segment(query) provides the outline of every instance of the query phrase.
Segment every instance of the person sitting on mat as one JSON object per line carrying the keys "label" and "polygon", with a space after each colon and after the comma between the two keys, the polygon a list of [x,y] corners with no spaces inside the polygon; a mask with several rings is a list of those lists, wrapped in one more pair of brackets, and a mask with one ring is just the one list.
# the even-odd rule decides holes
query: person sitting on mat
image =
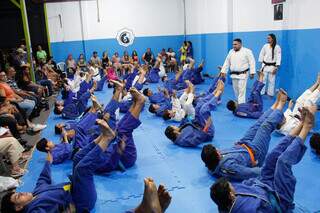
{"label": "person sitting on mat", "polygon": [[254,84],[249,98],[248,99],[246,103],[243,103],[239,104],[232,100],[230,100],[227,104],[227,106],[228,110],[232,111],[235,116],[241,117],[258,119],[263,113],[263,101],[261,95],[261,91],[264,86],[263,79],[264,75],[263,72],[260,72],[258,81],[257,79]]}
{"label": "person sitting on mat", "polygon": [[224,89],[224,82],[220,81],[215,91],[209,96],[205,99],[203,99],[197,103],[195,110],[195,119],[191,123],[184,120],[181,123],[180,127],[172,126],[168,126],[165,131],[165,135],[175,144],[180,146],[189,147],[193,147],[205,142],[211,141],[214,135],[214,127],[212,123],[211,116],[211,112],[216,106],[217,98],[223,93]]}
{"label": "person sitting on mat", "polygon": [[318,73],[317,79],[315,83],[300,96],[296,101],[295,106],[292,100],[291,103],[290,101],[288,108],[285,112],[285,114],[284,112],[285,118],[284,122],[280,125],[278,133],[285,135],[289,134],[291,130],[301,122],[300,119],[301,116],[299,110],[303,107],[309,106],[313,104],[316,104],[320,98],[320,73]]}
{"label": "person sitting on mat", "polygon": [[307,109],[303,110],[302,122],[293,129],[288,136],[284,137],[281,141],[267,156],[261,171],[261,175],[256,178],[249,179],[239,183],[231,183],[225,178],[221,178],[214,183],[210,189],[210,194],[211,198],[217,205],[220,212],[259,212],[263,213],[276,212],[292,212],[294,208],[294,197],[296,181],[293,172],[292,167],[300,162],[304,155],[307,148],[304,143],[307,136],[314,124],[314,118],[315,108],[310,107]]}
{"label": "person sitting on mat", "polygon": [[188,86],[188,87],[180,97],[178,100],[176,93],[177,92],[173,92],[173,94],[171,98],[172,107],[171,109],[167,109],[163,112],[163,116],[162,116],[164,120],[169,120],[169,119],[174,121],[179,122],[185,118],[188,115],[191,120],[194,119],[195,114],[195,110],[193,106],[194,94],[194,85],[189,81],[187,82]]}
{"label": "person sitting on mat", "polygon": [[232,148],[224,150],[219,150],[210,144],[203,147],[201,155],[202,160],[205,164],[205,165],[213,175],[221,177],[226,177],[238,180],[242,180],[258,176],[260,174],[263,163],[268,150],[272,132],[274,131],[278,124],[282,122],[283,118],[283,114],[282,110],[286,103],[287,99],[287,94],[282,90],[278,92],[277,99],[270,109],[265,112],[249,130],[245,133],[244,137],[237,142]]}
{"label": "person sitting on mat", "polygon": [[157,190],[157,186],[152,178],[145,178],[144,181],[144,192],[142,200],[138,207],[132,210],[128,211],[125,212],[128,213],[150,213],[148,212],[157,213],[164,213],[170,205],[172,197],[164,186],[160,184]]}
{"label": "person sitting on mat", "polygon": [[[106,151],[101,154],[101,158],[106,159],[94,170],[98,173],[108,173],[118,169],[123,170],[133,166],[137,158],[137,152],[133,137],[133,132],[141,123],[139,119],[140,113],[144,105],[145,99],[143,95],[135,88],[131,88],[129,92],[130,92],[133,98],[133,103],[131,107],[128,112],[124,115],[118,123],[115,132],[111,129],[105,120],[101,119],[98,123],[102,123],[105,128],[114,135],[112,141],[108,147]],[[83,158],[94,149],[99,145],[99,137],[98,137],[75,154],[73,159],[75,164]]]}
{"label": "person sitting on mat", "polygon": [[105,121],[98,119],[97,122],[102,128],[102,132],[95,142],[96,145],[84,156],[81,159],[77,158],[74,159],[73,169],[73,173],[71,177],[71,182],[67,182],[58,184],[52,184],[50,165],[53,161],[51,153],[48,152],[46,161],[35,188],[32,192],[18,192],[10,191],[3,196],[1,203],[1,212],[23,212],[27,213],[42,212],[68,212],[75,208],[75,212],[90,212],[94,207],[97,199],[97,195],[94,181],[94,177],[95,172],[106,160],[103,154],[108,148],[110,143],[115,137],[114,133]]}

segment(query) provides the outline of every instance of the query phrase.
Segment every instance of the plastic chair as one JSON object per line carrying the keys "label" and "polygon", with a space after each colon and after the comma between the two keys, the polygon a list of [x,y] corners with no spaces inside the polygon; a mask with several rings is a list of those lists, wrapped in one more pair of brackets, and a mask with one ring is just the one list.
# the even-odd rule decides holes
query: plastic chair
{"label": "plastic chair", "polygon": [[61,62],[57,63],[57,68],[63,72],[64,74],[66,71],[66,66],[65,62]]}

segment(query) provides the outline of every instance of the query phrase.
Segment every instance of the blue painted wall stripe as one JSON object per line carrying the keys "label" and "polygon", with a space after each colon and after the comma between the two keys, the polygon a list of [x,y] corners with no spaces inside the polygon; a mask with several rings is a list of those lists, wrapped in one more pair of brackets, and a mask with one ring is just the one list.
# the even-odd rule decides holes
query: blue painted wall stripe
{"label": "blue painted wall stripe", "polygon": [[[252,50],[257,61],[260,49],[266,41],[267,34],[272,32],[277,35],[278,41],[282,48],[283,59],[281,68],[277,80],[277,88],[281,87],[287,90],[291,96],[295,98],[313,83],[320,68],[320,60],[317,58],[320,51],[320,44],[317,39],[320,38],[320,29],[307,29],[305,30],[262,31],[256,32],[211,33],[207,34],[202,34],[188,35],[186,39],[192,41],[194,49],[194,57],[199,62],[202,58],[206,60],[205,72],[213,73],[217,73],[217,66],[222,65],[227,54],[230,48],[230,43],[233,38],[240,37],[243,41],[244,45]],[[158,53],[163,48],[173,47],[176,53],[184,39],[184,35],[177,35],[173,36],[162,36],[136,37],[133,45],[127,48],[120,46],[115,39],[86,40],[85,44],[88,60],[95,49],[101,55],[103,51],[107,50],[110,56],[117,50],[121,56],[126,48],[130,54],[133,49],[137,50],[140,57],[148,46],[152,48],[154,53]],[[82,41],[71,41],[69,42],[58,42],[52,43],[52,50],[56,61],[64,61],[70,52],[76,59],[79,54],[83,52]],[[257,62],[257,70],[261,66]]]}

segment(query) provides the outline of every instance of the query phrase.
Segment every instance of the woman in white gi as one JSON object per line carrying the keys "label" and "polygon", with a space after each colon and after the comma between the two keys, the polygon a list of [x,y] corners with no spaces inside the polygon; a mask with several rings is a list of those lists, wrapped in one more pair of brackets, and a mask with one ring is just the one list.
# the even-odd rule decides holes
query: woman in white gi
{"label": "woman in white gi", "polygon": [[276,75],[278,70],[281,63],[281,49],[277,42],[276,36],[273,34],[269,34],[267,38],[267,44],[264,45],[260,52],[259,58],[259,62],[262,64],[261,69],[260,71],[264,72],[264,77],[263,82],[266,86],[262,89],[261,94],[264,95],[267,91],[267,95],[272,96],[270,97],[274,96],[275,85]]}

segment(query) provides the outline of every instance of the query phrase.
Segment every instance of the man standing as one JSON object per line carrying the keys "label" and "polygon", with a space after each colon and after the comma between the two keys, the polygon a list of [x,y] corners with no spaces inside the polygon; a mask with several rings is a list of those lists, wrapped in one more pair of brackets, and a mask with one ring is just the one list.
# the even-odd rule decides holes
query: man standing
{"label": "man standing", "polygon": [[228,54],[221,71],[221,77],[225,77],[230,68],[230,72],[234,91],[238,104],[245,103],[246,99],[246,88],[248,76],[248,72],[250,71],[250,78],[253,79],[255,72],[255,60],[251,50],[246,48],[242,46],[242,40],[237,38],[233,40],[233,49],[229,51],[229,54]]}

